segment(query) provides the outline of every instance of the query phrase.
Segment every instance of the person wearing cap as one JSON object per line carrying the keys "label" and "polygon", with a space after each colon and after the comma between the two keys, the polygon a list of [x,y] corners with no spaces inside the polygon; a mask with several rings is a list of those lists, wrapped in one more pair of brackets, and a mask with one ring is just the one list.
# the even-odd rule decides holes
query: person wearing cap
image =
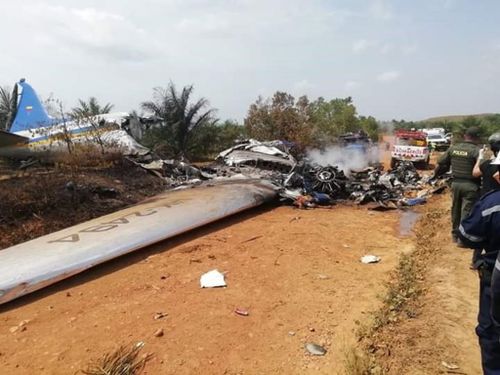
{"label": "person wearing cap", "polygon": [[476,177],[482,177],[482,183],[481,196],[492,190],[500,190],[500,174],[496,166],[491,163],[499,155],[500,149],[500,132],[496,132],[488,138],[489,147],[493,154],[493,158],[485,160],[484,155],[484,149],[480,150],[478,158],[473,170],[473,175]]}
{"label": "person wearing cap", "polygon": [[457,235],[459,225],[461,220],[468,216],[471,210],[473,205],[479,197],[481,181],[480,177],[473,176],[473,170],[479,155],[479,149],[477,145],[479,138],[479,129],[475,128],[469,128],[465,133],[463,141],[450,146],[446,153],[439,158],[432,178],[435,178],[449,171],[451,166],[452,174],[452,182],[451,186],[452,196],[452,206],[451,210],[452,222],[452,240],[462,246]]}
{"label": "person wearing cap", "polygon": [[[483,373],[487,375],[500,374],[500,190],[492,190],[483,196],[474,206],[469,216],[461,222],[458,233],[459,237],[465,246],[474,249],[484,249],[482,256],[482,263],[478,269],[480,280],[480,288],[478,322],[476,330],[481,350],[481,357]],[[500,152],[490,164],[495,173],[500,171]]]}

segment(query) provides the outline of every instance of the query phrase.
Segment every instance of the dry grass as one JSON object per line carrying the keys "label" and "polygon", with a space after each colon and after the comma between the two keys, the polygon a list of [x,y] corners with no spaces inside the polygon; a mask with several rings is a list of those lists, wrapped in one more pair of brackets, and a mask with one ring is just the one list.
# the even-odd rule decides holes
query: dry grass
{"label": "dry grass", "polygon": [[373,366],[372,365],[369,357],[363,353],[360,353],[355,347],[351,347],[344,351],[344,371],[346,375],[369,375],[373,374],[372,370]]}
{"label": "dry grass", "polygon": [[416,242],[414,252],[401,254],[398,265],[392,274],[385,293],[382,299],[382,306],[372,314],[372,320],[365,324],[359,323],[357,335],[364,353],[358,353],[354,348],[345,353],[345,367],[348,375],[383,374],[390,372],[389,365],[383,361],[392,356],[394,340],[398,333],[397,327],[406,321],[416,318],[420,311],[420,298],[424,292],[424,284],[426,268],[438,250],[432,239],[436,233],[435,228],[439,220],[446,213],[441,210],[431,209],[417,224]]}
{"label": "dry grass", "polygon": [[137,375],[143,370],[148,360],[151,359],[151,355],[147,354],[139,357],[139,353],[144,344],[140,343],[129,347],[121,346],[115,351],[110,353],[106,353],[103,357],[89,365],[86,370],[82,370],[83,374],[88,375]]}
{"label": "dry grass", "polygon": [[371,330],[376,330],[388,324],[396,322],[401,318],[401,313],[405,317],[411,318],[415,317],[415,313],[409,302],[419,296],[421,292],[421,287],[418,283],[419,275],[421,271],[418,263],[413,254],[401,254],[395,276],[388,286],[387,292],[384,298],[382,307],[374,314],[374,323]]}
{"label": "dry grass", "polygon": [[383,299],[383,303],[379,310],[375,311],[372,316],[372,320],[366,324],[360,324],[357,333],[358,338],[362,343],[363,352],[358,352],[355,347],[345,351],[344,356],[344,365],[346,375],[376,375],[385,373],[382,367],[377,364],[377,359],[374,353],[380,351],[384,352],[387,348],[386,344],[378,340],[378,332],[383,330],[387,327],[396,323],[405,318],[413,318],[416,314],[416,309],[412,303],[421,293],[420,279],[421,265],[415,258],[413,253],[401,255],[398,266],[388,284],[386,293]]}
{"label": "dry grass", "polygon": [[422,292],[422,287],[420,281],[422,278],[423,266],[416,257],[414,252],[407,254],[401,254],[398,265],[392,274],[391,279],[387,284],[387,288],[385,294],[382,298],[382,305],[379,309],[372,313],[372,320],[366,324],[356,323],[360,325],[357,331],[357,336],[360,341],[370,339],[380,330],[389,325],[396,323],[402,319],[407,318],[414,318],[417,314],[415,306],[411,302],[415,301]]}
{"label": "dry grass", "polygon": [[47,161],[56,165],[60,168],[65,168],[76,169],[93,167],[96,168],[109,168],[122,162],[123,157],[123,153],[116,149],[109,149],[108,151],[104,152],[97,146],[90,144],[76,144],[70,153],[66,153],[54,151],[49,154],[45,157]]}

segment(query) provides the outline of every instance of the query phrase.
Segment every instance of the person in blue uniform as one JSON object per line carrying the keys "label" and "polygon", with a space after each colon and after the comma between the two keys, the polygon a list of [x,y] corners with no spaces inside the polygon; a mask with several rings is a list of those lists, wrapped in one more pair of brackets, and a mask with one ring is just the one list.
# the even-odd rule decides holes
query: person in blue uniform
{"label": "person in blue uniform", "polygon": [[[480,281],[480,295],[478,321],[476,330],[479,340],[483,370],[484,375],[500,375],[500,251],[500,190],[494,190],[484,195],[473,207],[470,215],[461,222],[458,233],[459,237],[467,247],[474,249],[483,249],[478,270]],[[491,164],[500,170],[500,154]]]}

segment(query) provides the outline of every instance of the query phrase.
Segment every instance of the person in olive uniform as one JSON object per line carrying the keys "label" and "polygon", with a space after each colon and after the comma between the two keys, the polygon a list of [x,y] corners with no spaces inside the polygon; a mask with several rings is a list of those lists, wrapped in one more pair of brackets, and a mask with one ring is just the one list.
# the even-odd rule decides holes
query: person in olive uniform
{"label": "person in olive uniform", "polygon": [[457,233],[460,222],[468,216],[474,203],[478,200],[480,192],[481,179],[473,176],[473,170],[479,155],[479,147],[477,146],[479,133],[478,128],[469,128],[465,133],[463,141],[450,146],[446,153],[439,158],[438,163],[434,172],[434,177],[444,174],[451,168],[452,172],[452,182],[451,186],[452,196],[452,206],[451,210],[452,222],[452,237],[454,242],[460,243]]}

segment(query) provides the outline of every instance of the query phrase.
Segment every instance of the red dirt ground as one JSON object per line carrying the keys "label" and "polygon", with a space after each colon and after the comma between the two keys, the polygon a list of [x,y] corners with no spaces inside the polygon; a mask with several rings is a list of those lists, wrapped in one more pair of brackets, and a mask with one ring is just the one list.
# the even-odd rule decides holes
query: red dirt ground
{"label": "red dirt ground", "polygon": [[[342,370],[343,351],[355,342],[353,331],[358,320],[363,322],[366,313],[378,305],[377,295],[383,291],[388,272],[395,266],[399,253],[411,245],[411,239],[399,237],[399,212],[372,212],[362,208],[339,206],[334,208],[303,211],[288,207],[264,208],[231,218],[104,265],[52,287],[1,307],[0,318],[0,368],[7,374],[68,374],[84,368],[88,362],[124,343],[146,342],[144,350],[155,355],[146,368],[146,374],[190,374],[201,371],[212,374],[266,373],[299,374],[332,374]],[[199,276],[214,268],[226,273],[228,287],[221,289],[199,289]],[[307,342],[319,343],[329,349],[325,357],[311,357],[303,348]],[[367,253],[379,255],[383,262],[369,265],[360,264],[359,258]],[[234,314],[235,307],[249,309],[248,318]],[[28,321],[25,330],[10,331],[24,320]],[[155,320],[153,316],[159,312],[168,313],[164,319]],[[164,329],[164,337],[153,337],[158,328]]]}

